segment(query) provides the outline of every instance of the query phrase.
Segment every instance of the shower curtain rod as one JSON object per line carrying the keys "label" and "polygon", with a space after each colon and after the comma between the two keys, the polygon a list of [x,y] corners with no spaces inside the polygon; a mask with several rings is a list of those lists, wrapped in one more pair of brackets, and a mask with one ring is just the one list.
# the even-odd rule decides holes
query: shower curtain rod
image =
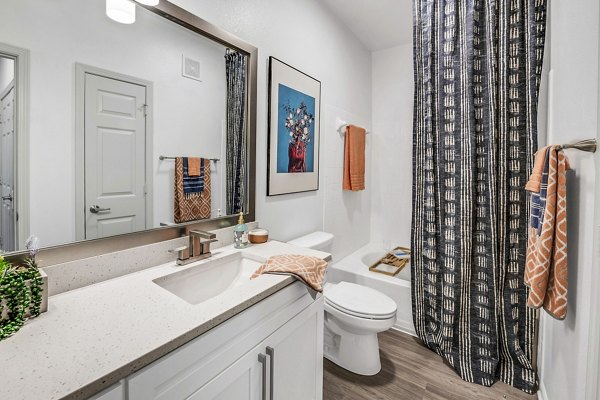
{"label": "shower curtain rod", "polygon": [[[159,160],[175,160],[177,157],[166,156],[160,155],[159,158]],[[218,158],[209,158],[208,160],[212,161],[216,163],[217,162],[221,160]]]}
{"label": "shower curtain rod", "polygon": [[595,139],[585,139],[587,140],[582,140],[574,143],[568,144],[559,145],[557,149],[569,149],[571,148],[587,152],[595,153],[597,148],[597,140]]}

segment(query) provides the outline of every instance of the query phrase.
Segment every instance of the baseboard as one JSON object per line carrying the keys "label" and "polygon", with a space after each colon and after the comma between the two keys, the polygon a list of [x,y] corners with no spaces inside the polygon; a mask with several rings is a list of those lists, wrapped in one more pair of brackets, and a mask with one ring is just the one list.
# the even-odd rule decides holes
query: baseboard
{"label": "baseboard", "polygon": [[539,384],[539,389],[537,393],[538,399],[539,400],[550,400],[547,394],[547,392],[543,382],[541,380]]}
{"label": "baseboard", "polygon": [[397,321],[397,322],[391,329],[399,331],[415,337],[417,337],[416,332],[413,327],[411,323],[405,323]]}

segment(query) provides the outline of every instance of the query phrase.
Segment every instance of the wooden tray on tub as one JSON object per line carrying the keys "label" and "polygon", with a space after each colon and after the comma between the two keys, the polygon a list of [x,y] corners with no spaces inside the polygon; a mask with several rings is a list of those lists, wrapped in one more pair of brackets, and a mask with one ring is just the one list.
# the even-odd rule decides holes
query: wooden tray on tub
{"label": "wooden tray on tub", "polygon": [[[410,261],[410,248],[399,246],[390,251],[385,256],[369,267],[370,271],[379,273],[384,274],[390,276],[394,276],[398,274]],[[399,257],[393,253],[398,253],[399,252],[405,253],[403,257]]]}

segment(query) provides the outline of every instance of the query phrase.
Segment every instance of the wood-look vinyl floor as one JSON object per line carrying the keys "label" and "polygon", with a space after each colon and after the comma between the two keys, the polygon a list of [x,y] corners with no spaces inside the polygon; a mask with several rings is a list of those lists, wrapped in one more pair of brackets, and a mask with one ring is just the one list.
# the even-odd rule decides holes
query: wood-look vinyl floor
{"label": "wood-look vinyl floor", "polygon": [[537,396],[528,394],[500,382],[489,388],[463,381],[442,358],[425,347],[419,339],[397,331],[391,330],[379,335],[382,370],[375,376],[367,377],[354,374],[341,368],[328,360],[324,359],[324,400],[471,400],[535,400]]}

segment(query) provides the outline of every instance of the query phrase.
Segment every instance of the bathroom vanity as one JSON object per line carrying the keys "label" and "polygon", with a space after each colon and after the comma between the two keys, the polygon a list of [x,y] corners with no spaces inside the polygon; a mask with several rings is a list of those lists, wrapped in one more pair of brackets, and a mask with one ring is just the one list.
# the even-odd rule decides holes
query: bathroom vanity
{"label": "bathroom vanity", "polygon": [[[177,266],[175,261],[53,296],[47,313],[28,323],[16,335],[0,343],[0,365],[4,380],[12,384],[0,386],[0,398],[21,399],[144,399],[265,399],[280,398],[315,399],[322,399],[323,297],[288,275],[264,275],[252,280],[248,279],[258,265],[272,255],[290,253],[313,255],[327,260],[329,254],[273,241],[241,250],[228,246],[214,250],[211,258],[184,266]],[[207,296],[191,297],[188,283]]]}
{"label": "bathroom vanity", "polygon": [[289,398],[288,392],[298,399],[322,399],[322,351],[323,303],[321,295],[315,300],[301,283],[296,282],[196,339],[163,357],[93,398],[111,400],[124,399],[137,400],[160,399],[244,399]]}

